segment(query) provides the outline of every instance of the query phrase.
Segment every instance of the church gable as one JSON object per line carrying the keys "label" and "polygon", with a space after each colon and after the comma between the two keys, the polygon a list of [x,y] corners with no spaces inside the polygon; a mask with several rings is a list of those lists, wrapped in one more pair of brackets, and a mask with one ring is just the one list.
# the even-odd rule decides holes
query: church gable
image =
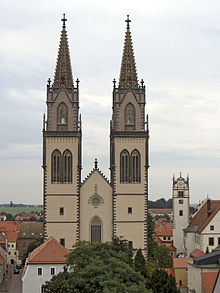
{"label": "church gable", "polygon": [[105,178],[98,169],[94,169],[89,175],[87,179],[83,184],[80,190],[80,240],[97,241],[110,241],[112,233],[112,189],[110,185]]}

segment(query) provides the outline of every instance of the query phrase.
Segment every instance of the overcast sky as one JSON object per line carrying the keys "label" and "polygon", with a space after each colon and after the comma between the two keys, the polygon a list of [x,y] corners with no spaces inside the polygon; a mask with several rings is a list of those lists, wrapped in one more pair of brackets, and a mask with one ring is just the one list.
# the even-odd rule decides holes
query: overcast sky
{"label": "overcast sky", "polygon": [[181,171],[184,177],[189,173],[191,203],[197,202],[208,196],[213,199],[219,199],[220,166],[220,0],[187,0],[105,1],[80,1],[10,0],[0,2],[0,117],[1,121],[0,134],[0,203],[7,203],[11,200],[16,203],[42,203],[42,117],[46,110],[46,82],[49,76],[53,80],[60,37],[62,13],[66,13],[68,34],[73,76],[80,79],[80,107],[83,123],[83,179],[93,167],[94,158],[98,157],[99,167],[109,179],[109,120],[111,119],[112,83],[113,77],[118,80],[119,76],[126,25],[124,21],[130,13],[132,36],[139,80],[144,79],[147,89],[147,100],[146,109],[149,114],[150,136],[149,200],[154,200],[161,197],[170,198],[172,194],[172,177],[174,172],[177,177]]}

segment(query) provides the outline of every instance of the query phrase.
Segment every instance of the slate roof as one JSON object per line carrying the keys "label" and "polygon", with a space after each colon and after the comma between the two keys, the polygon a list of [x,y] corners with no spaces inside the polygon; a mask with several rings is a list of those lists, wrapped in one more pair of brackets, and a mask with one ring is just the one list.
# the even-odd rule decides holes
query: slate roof
{"label": "slate roof", "polygon": [[215,265],[216,267],[220,267],[219,261],[220,257],[220,246],[213,250],[213,251],[209,253],[194,259],[193,262],[194,265],[198,266]]}
{"label": "slate roof", "polygon": [[49,238],[49,239],[45,241],[45,242],[35,249],[29,254],[27,264],[65,264],[66,262],[66,257],[69,253],[69,250],[61,245],[59,242],[52,237]]}
{"label": "slate roof", "polygon": [[185,229],[183,230],[186,232],[194,232],[201,233],[214,217],[218,212],[220,209],[220,200],[212,200],[208,199],[198,211],[195,215],[191,220],[190,225]]}

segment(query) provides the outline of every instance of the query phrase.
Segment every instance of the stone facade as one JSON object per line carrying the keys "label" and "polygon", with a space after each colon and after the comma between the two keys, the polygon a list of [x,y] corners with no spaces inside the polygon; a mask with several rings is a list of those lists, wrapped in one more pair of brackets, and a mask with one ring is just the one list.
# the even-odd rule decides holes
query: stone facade
{"label": "stone facade", "polygon": [[[44,119],[43,134],[43,159],[44,181],[44,235],[45,239],[52,236],[69,248],[78,240],[99,241],[110,241],[113,236],[124,236],[134,248],[141,248],[147,256],[147,217],[148,183],[148,126],[145,114],[145,88],[143,80],[138,83],[130,29],[128,19],[120,77],[118,88],[114,79],[113,84],[113,110],[110,133],[110,169],[111,177],[109,182],[99,169],[96,161],[94,168],[85,180],[81,183],[81,118],[79,114],[79,83],[78,79],[73,84],[65,23],[62,30],[54,82],[52,86],[48,80],[47,91],[47,119]],[[71,155],[71,166],[66,169],[64,154],[67,150]],[[127,154],[126,162],[122,167],[122,154],[124,150]],[[63,178],[66,173],[71,172],[67,183]]]}

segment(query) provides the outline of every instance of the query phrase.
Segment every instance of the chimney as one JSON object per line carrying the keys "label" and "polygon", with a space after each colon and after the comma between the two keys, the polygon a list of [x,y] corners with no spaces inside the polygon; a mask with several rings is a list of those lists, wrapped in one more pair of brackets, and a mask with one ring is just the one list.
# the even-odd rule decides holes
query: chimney
{"label": "chimney", "polygon": [[210,216],[211,212],[211,203],[210,199],[207,199],[207,212],[208,218]]}

